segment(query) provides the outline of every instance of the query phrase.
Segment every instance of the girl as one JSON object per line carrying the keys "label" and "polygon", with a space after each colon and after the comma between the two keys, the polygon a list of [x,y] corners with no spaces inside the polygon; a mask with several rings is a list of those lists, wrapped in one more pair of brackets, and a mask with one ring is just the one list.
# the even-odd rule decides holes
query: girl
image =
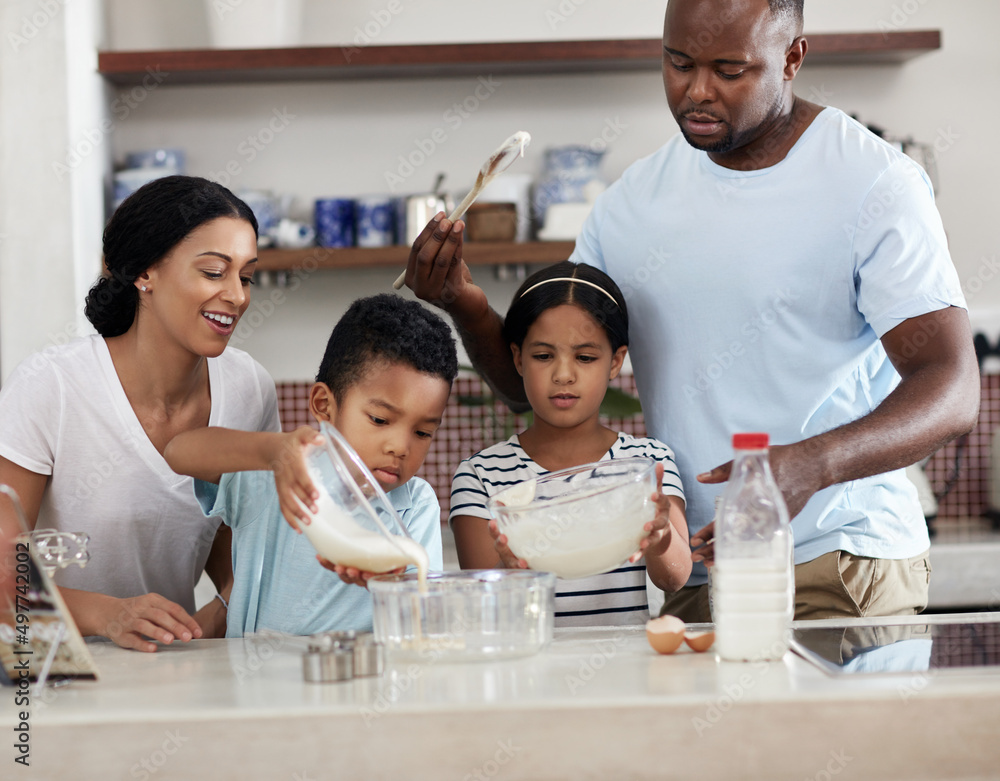
{"label": "girl", "polygon": [[[250,209],[224,187],[204,179],[174,175],[146,184],[123,202],[106,225],[103,250],[108,274],[94,285],[86,300],[86,315],[98,332],[46,350],[22,361],[0,392],[0,480],[17,490],[30,525],[90,534],[91,564],[59,571],[54,578],[82,634],[107,636],[122,646],[151,652],[160,643],[225,634],[225,598],[233,582],[229,536],[217,532],[219,519],[205,519],[195,498],[191,479],[177,476],[161,456],[166,445],[178,433],[210,424],[248,430],[280,431],[274,383],[255,360],[226,345],[249,301],[249,287],[257,255],[257,223]],[[205,570],[222,596],[194,615],[194,586]]]}
{"label": "girl", "polygon": [[[510,485],[548,472],[606,459],[640,456],[656,459],[663,492],[658,497],[658,517],[645,528],[651,532],[630,562],[613,572],[575,580],[558,580],[556,596],[556,626],[572,626],[644,623],[649,617],[646,574],[656,587],[672,593],[684,585],[692,571],[683,493],[671,449],[656,440],[615,432],[599,423],[599,408],[611,379],[619,374],[627,351],[628,323],[626,304],[618,287],[606,274],[588,265],[562,261],[529,277],[516,293],[504,321],[503,332],[533,412],[533,422],[526,430],[463,461],[453,480],[450,519],[455,536],[460,565],[465,569],[528,566],[510,552],[505,535],[500,535],[486,507],[487,497]],[[646,565],[637,562],[642,554]]]}

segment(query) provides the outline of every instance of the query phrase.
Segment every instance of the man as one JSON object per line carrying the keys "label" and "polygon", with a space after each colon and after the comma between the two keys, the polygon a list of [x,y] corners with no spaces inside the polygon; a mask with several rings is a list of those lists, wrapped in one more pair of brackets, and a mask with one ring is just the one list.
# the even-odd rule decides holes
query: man
{"label": "man", "polygon": [[[682,132],[649,157],[635,163],[596,203],[570,259],[606,269],[623,290],[630,310],[632,363],[650,434],[674,445],[688,499],[687,514],[694,547],[711,539],[714,499],[728,476],[731,434],[742,430],[771,433],[771,465],[794,522],[797,618],[918,613],[927,603],[929,538],[915,491],[901,471],[973,427],[978,413],[979,381],[967,311],[926,175],[914,163],[837,110],[811,104],[793,95],[792,83],[809,49],[802,32],[802,0],[668,0],[664,29],[663,79],[669,107]],[[461,261],[461,225],[443,220],[428,226],[411,253],[406,283],[419,295],[450,312],[476,365],[500,393],[516,401],[524,398],[498,330],[501,323]],[[697,563],[687,587],[668,598],[663,610],[689,621],[709,620],[705,567]],[[712,558],[711,545],[693,555],[696,561]]]}

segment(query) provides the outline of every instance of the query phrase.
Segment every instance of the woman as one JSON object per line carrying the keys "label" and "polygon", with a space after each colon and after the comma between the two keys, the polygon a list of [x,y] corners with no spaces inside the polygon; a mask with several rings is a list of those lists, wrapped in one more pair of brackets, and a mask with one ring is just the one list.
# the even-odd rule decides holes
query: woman
{"label": "woman", "polygon": [[[87,567],[59,570],[55,580],[82,634],[108,637],[123,647],[154,652],[156,644],[225,634],[225,600],[232,583],[230,541],[215,519],[205,519],[196,502],[191,479],[173,474],[161,453],[176,434],[209,424],[251,430],[280,430],[273,381],[248,354],[225,347],[247,305],[257,253],[257,225],[250,208],[225,188],[205,179],[172,175],[147,184],[121,203],[103,232],[106,275],[94,285],[86,300],[86,315],[98,333],[27,358],[0,389],[0,481],[16,489],[32,526],[89,533],[91,560]],[[221,595],[194,615],[194,586],[205,570]]]}

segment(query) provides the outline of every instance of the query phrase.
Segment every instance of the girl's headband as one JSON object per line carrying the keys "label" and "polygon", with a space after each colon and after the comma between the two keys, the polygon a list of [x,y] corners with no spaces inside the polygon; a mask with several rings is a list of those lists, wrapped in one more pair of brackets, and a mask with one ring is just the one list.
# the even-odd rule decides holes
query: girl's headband
{"label": "girl's headband", "polygon": [[523,297],[533,290],[545,284],[559,281],[563,281],[587,285],[601,292],[609,298],[616,306],[620,308],[617,301],[607,290],[593,282],[577,278],[559,277],[543,280],[533,285],[524,291],[520,297]]}

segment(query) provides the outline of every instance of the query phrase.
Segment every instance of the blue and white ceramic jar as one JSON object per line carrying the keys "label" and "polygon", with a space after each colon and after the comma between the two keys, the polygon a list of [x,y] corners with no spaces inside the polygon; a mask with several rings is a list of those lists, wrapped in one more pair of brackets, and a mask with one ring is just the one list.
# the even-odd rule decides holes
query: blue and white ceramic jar
{"label": "blue and white ceramic jar", "polygon": [[356,221],[356,242],[358,247],[381,247],[393,245],[394,240],[395,212],[395,206],[391,197],[387,195],[360,196],[356,201],[355,217]]}
{"label": "blue and white ceramic jar", "polygon": [[324,198],[315,200],[314,214],[316,243],[321,247],[334,248],[343,248],[355,246],[355,200],[345,198]]}
{"label": "blue and white ceramic jar", "polygon": [[533,200],[533,214],[538,225],[544,225],[546,211],[549,205],[560,203],[581,203],[589,201],[605,187],[599,168],[605,150],[596,150],[588,146],[576,145],[547,149],[545,153],[545,163],[542,175],[535,185]]}

